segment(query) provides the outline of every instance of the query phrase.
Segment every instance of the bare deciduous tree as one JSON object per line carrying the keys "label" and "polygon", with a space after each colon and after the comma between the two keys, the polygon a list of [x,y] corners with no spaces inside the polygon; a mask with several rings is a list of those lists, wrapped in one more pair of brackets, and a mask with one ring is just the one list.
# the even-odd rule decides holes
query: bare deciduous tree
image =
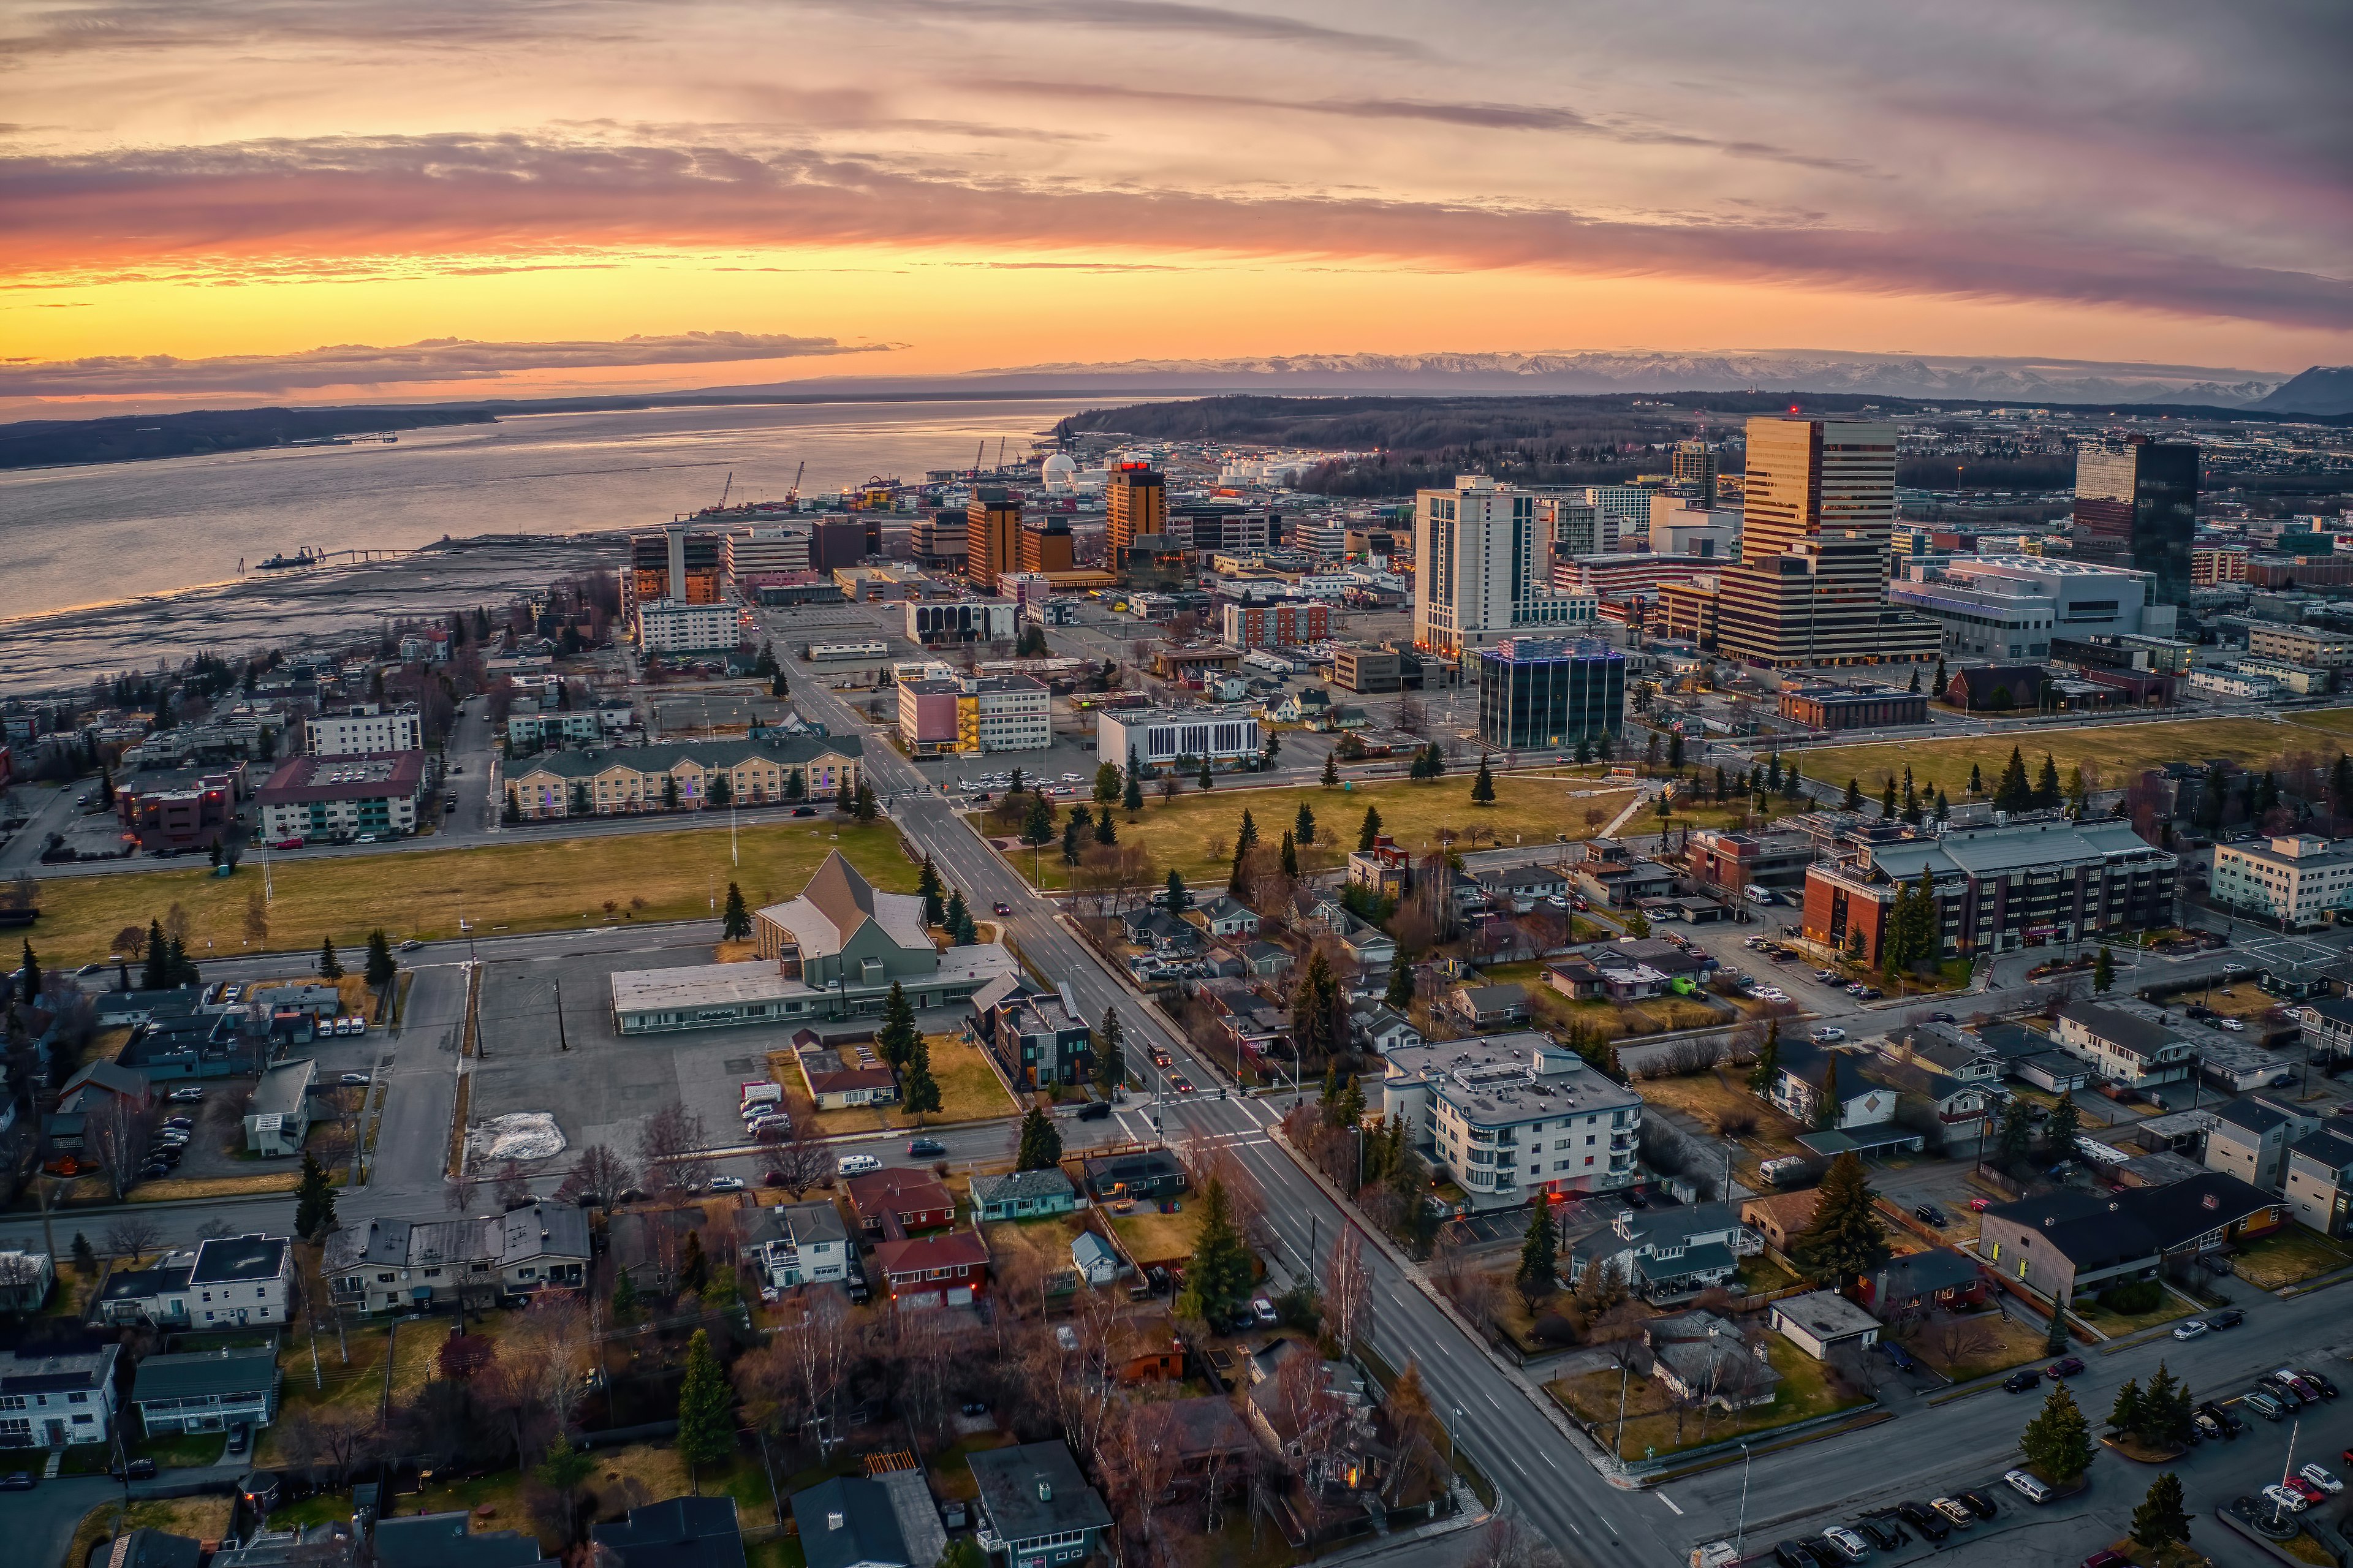
{"label": "bare deciduous tree", "polygon": [[797,1200],[825,1177],[831,1157],[818,1127],[817,1107],[807,1095],[795,1095],[788,1099],[788,1128],[762,1137],[768,1170],[776,1174],[776,1183]]}
{"label": "bare deciduous tree", "polygon": [[1351,1358],[1356,1339],[1366,1328],[1372,1300],[1372,1277],[1364,1263],[1361,1236],[1351,1223],[1335,1239],[1328,1258],[1324,1296],[1325,1323],[1339,1349],[1341,1360]]}
{"label": "bare deciduous tree", "polygon": [[85,1093],[84,1135],[87,1150],[105,1169],[115,1198],[120,1201],[127,1192],[138,1168],[153,1120],[153,1112],[141,1109],[127,1096],[99,1092],[94,1086]]}
{"label": "bare deciduous tree", "polygon": [[285,1415],[280,1438],[291,1467],[308,1472],[322,1472],[329,1487],[340,1489],[353,1471],[373,1460],[377,1449],[378,1426],[370,1413],[341,1406],[303,1405],[291,1407]]}
{"label": "bare deciduous tree", "polygon": [[637,1153],[649,1184],[664,1193],[682,1190],[689,1179],[693,1155],[703,1147],[704,1136],[702,1119],[673,1099],[650,1112],[640,1125]]}
{"label": "bare deciduous tree", "polygon": [[1512,1515],[1496,1514],[1482,1531],[1472,1553],[1466,1561],[1466,1568],[1561,1568],[1563,1560],[1559,1552]]}
{"label": "bare deciduous tree", "polygon": [[1106,1425],[1102,1457],[1115,1496],[1124,1507],[1134,1540],[1148,1553],[1155,1552],[1159,1509],[1168,1499],[1182,1467],[1182,1431],[1166,1403],[1123,1400],[1116,1417]]}
{"label": "bare deciduous tree", "polygon": [[148,1253],[156,1249],[162,1241],[162,1228],[157,1220],[140,1215],[127,1215],[110,1223],[102,1239],[106,1248],[111,1256],[129,1258],[134,1266]]}
{"label": "bare deciduous tree", "polygon": [[629,1189],[637,1180],[635,1169],[628,1161],[600,1142],[584,1147],[554,1194],[559,1203],[575,1203],[588,1195],[607,1205],[617,1202],[620,1194]]}

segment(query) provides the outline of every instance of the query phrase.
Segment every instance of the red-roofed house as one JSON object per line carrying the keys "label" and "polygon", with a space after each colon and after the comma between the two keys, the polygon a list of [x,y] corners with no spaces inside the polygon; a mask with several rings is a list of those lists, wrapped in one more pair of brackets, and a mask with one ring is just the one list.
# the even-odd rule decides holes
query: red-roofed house
{"label": "red-roofed house", "polygon": [[953,1225],[956,1208],[953,1194],[929,1173],[915,1170],[890,1169],[848,1177],[843,1185],[864,1230],[897,1239],[912,1232]]}
{"label": "red-roofed house", "polygon": [[903,1310],[968,1305],[985,1288],[988,1259],[985,1245],[976,1231],[944,1232],[913,1239],[880,1242],[874,1248],[875,1262],[883,1275],[895,1310]]}

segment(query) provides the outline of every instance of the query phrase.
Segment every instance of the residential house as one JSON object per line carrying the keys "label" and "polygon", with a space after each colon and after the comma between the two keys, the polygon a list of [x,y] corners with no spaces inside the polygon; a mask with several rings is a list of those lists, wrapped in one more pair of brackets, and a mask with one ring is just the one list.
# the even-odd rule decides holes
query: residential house
{"label": "residential house", "polygon": [[1246,1058],[1261,1061],[1270,1056],[1291,1057],[1292,1017],[1288,1007],[1261,994],[1244,981],[1203,982],[1196,994],[1230,1046]]}
{"label": "residential house", "polygon": [[1486,985],[1455,987],[1450,996],[1450,1005],[1456,1015],[1474,1028],[1495,1027],[1525,1021],[1528,1016],[1528,1000],[1525,989],[1515,983]]}
{"label": "residential house", "polygon": [[1615,1268],[1632,1291],[1652,1301],[1680,1299],[1725,1283],[1736,1271],[1740,1258],[1762,1252],[1764,1240],[1742,1223],[1734,1203],[1722,1201],[1675,1207],[1618,1211],[1609,1226],[1573,1244],[1568,1262],[1571,1283],[1582,1282],[1589,1269]]}
{"label": "residential house", "polygon": [[1553,990],[1574,1000],[1590,1000],[1607,994],[1602,972],[1588,957],[1573,956],[1546,965],[1545,973],[1546,984]]}
{"label": "residential house", "polygon": [[2147,1016],[2105,1004],[2078,1001],[2066,1004],[2058,1012],[2054,1037],[2061,1048],[2090,1064],[2107,1081],[2136,1089],[2187,1079],[2193,1069],[2194,1047],[2173,1028]]}
{"label": "residential house", "polygon": [[144,1112],[155,1102],[152,1085],[144,1074],[104,1059],[92,1061],[77,1069],[58,1091],[58,1103],[61,1109],[87,1110],[95,1105],[99,1097],[105,1094],[121,1100],[134,1111]]}
{"label": "residential house", "polygon": [[1677,942],[1656,937],[1630,940],[1623,939],[1590,949],[1590,956],[1604,967],[1614,963],[1630,963],[1652,969],[1671,981],[1679,980],[1699,983],[1716,963],[1710,956]]}
{"label": "residential house", "polygon": [[599,1563],[612,1563],[618,1568],[746,1568],[741,1528],[734,1500],[723,1496],[678,1498],[630,1509],[625,1521],[593,1525],[590,1535]]}
{"label": "residential house", "polygon": [[1567,878],[1561,871],[1546,866],[1522,866],[1482,870],[1474,874],[1474,880],[1494,905],[1520,913],[1529,913],[1548,900],[1558,900],[1565,906],[1569,886]]}
{"label": "residential house", "polygon": [[1824,1361],[1841,1345],[1866,1348],[1877,1341],[1882,1324],[1856,1302],[1830,1290],[1815,1290],[1774,1301],[1769,1308],[1769,1325],[1816,1361]]}
{"label": "residential house", "polygon": [[895,1240],[913,1232],[950,1226],[955,1219],[955,1199],[946,1187],[925,1171],[888,1168],[846,1178],[842,1184],[860,1225],[871,1236],[887,1236]]}
{"label": "residential house", "polygon": [[[207,1560],[206,1542],[150,1527],[136,1527],[119,1535],[100,1552],[94,1551],[90,1560],[90,1568],[197,1568]],[[230,1553],[213,1554],[216,1562]]]}
{"label": "residential house", "polygon": [[2335,1239],[2346,1237],[2353,1215],[2353,1132],[2332,1124],[2311,1131],[2291,1146],[2288,1154],[2284,1195],[2298,1222]]}
{"label": "residential house", "polygon": [[1760,1235],[1771,1251],[1788,1257],[1794,1242],[1810,1227],[1819,1205],[1819,1190],[1808,1189],[1744,1199],[1739,1208],[1742,1223]]}
{"label": "residential house", "polygon": [[1370,847],[1352,850],[1347,858],[1345,879],[1349,886],[1361,889],[1374,897],[1401,901],[1412,890],[1413,874],[1409,855],[1388,836],[1380,834]]}
{"label": "residential house", "polygon": [[1995,1084],[2004,1074],[2003,1055],[1973,1032],[1953,1025],[1926,1023],[1901,1029],[1886,1037],[1880,1052],[1892,1060],[1968,1084]]}
{"label": "residential house", "polygon": [[1176,1451],[1176,1475],[1169,1489],[1176,1499],[1198,1497],[1213,1483],[1222,1491],[1238,1490],[1245,1482],[1248,1462],[1258,1451],[1258,1443],[1229,1399],[1221,1395],[1201,1395],[1162,1402],[1153,1408]]}
{"label": "residential house", "polygon": [[1916,1316],[1931,1310],[1963,1310],[1979,1306],[1985,1299],[1986,1280],[1976,1259],[1951,1247],[1937,1247],[1893,1257],[1862,1279],[1858,1298],[1883,1321],[1894,1321],[1898,1316]]}
{"label": "residential house", "polygon": [[93,1311],[101,1321],[121,1326],[144,1322],[161,1328],[186,1328],[190,1322],[188,1285],[195,1268],[195,1253],[169,1253],[148,1269],[119,1269],[110,1272],[103,1282]]}
{"label": "residential house", "polygon": [[1200,933],[1196,928],[1163,909],[1149,907],[1126,911],[1120,916],[1123,939],[1130,944],[1166,957],[1188,954],[1198,949]]}
{"label": "residential house", "polygon": [[1229,896],[1219,895],[1199,906],[1198,911],[1210,936],[1224,940],[1254,937],[1260,929],[1260,917],[1254,910]]}
{"label": "residential house", "polygon": [[19,1249],[0,1250],[0,1314],[26,1315],[39,1311],[47,1304],[57,1279],[53,1262],[47,1254]]}
{"label": "residential house", "polygon": [[373,1568],[555,1568],[544,1556],[534,1536],[517,1531],[473,1531],[473,1516],[464,1510],[375,1520],[369,1532]]}
{"label": "residential house", "polygon": [[989,1176],[975,1175],[970,1184],[976,1218],[980,1221],[1004,1221],[1070,1213],[1076,1209],[1077,1194],[1070,1178],[1056,1167]]}
{"label": "residential house", "polygon": [[[1809,1043],[1784,1040],[1776,1057],[1777,1072],[1767,1096],[1775,1106],[1803,1124],[1853,1131],[1893,1122],[1899,1090],[1870,1070],[1870,1058],[1861,1053],[1820,1047]],[[1825,1117],[1823,1110],[1825,1089],[1835,1089],[1835,1115]]]}
{"label": "residential house", "polygon": [[256,1234],[201,1241],[185,1289],[188,1325],[197,1329],[289,1322],[293,1261],[288,1238]]}
{"label": "residential house", "polygon": [[1324,1361],[1315,1367],[1312,1382],[1294,1382],[1264,1366],[1282,1345],[1296,1346],[1296,1342],[1282,1341],[1253,1359],[1252,1382],[1245,1396],[1245,1417],[1264,1441],[1288,1461],[1303,1465],[1310,1484],[1322,1487],[1355,1488],[1375,1470],[1379,1456],[1361,1375],[1348,1363]]}
{"label": "residential house", "polygon": [[1066,986],[1050,991],[1033,985],[1016,973],[999,977],[975,994],[971,1016],[976,1033],[1013,1082],[1025,1089],[1076,1085],[1092,1077],[1092,1029]]}
{"label": "residential house", "polygon": [[805,1202],[762,1207],[751,1213],[742,1248],[772,1289],[846,1279],[850,1251],[847,1229],[834,1204],[825,1202]]}
{"label": "residential house", "polygon": [[1692,1310],[1656,1318],[1644,1326],[1644,1340],[1651,1353],[1654,1374],[1676,1397],[1704,1406],[1713,1405],[1729,1412],[1771,1404],[1784,1378],[1769,1363],[1763,1340],[1749,1344],[1736,1324],[1706,1310]]}
{"label": "residential house", "polygon": [[0,1448],[59,1447],[108,1442],[111,1438],[120,1345],[109,1343],[90,1350],[47,1352],[18,1349],[0,1361]]}
{"label": "residential house", "polygon": [[1359,1050],[1385,1056],[1397,1049],[1419,1046],[1424,1042],[1421,1033],[1406,1016],[1385,1006],[1377,1006],[1366,1011],[1352,1013],[1351,1026],[1352,1041]]}
{"label": "residential house", "polygon": [[1183,1166],[1174,1155],[1164,1150],[1153,1150],[1141,1152],[1084,1159],[1082,1165],[1090,1195],[1099,1201],[1156,1199],[1182,1194],[1190,1185]]}
{"label": "residential house", "polygon": [[1264,979],[1278,977],[1294,966],[1296,961],[1288,951],[1273,943],[1261,940],[1250,942],[1240,948],[1240,959],[1244,972],[1252,978]]}
{"label": "residential house", "polygon": [[797,1062],[816,1109],[822,1110],[895,1103],[900,1096],[896,1076],[868,1041],[850,1041],[828,1046],[813,1030],[797,1030],[792,1040]]}
{"label": "residential house", "polygon": [[903,1311],[969,1305],[985,1289],[988,1264],[987,1249],[976,1230],[935,1232],[910,1239],[882,1241],[874,1247],[873,1255],[895,1309]]}
{"label": "residential house", "polygon": [[1081,1233],[1071,1244],[1071,1253],[1073,1264],[1082,1280],[1091,1287],[1100,1287],[1113,1282],[1123,1271],[1123,1266],[1118,1257],[1102,1237],[1091,1231]]}
{"label": "residential house", "polygon": [[1634,855],[1625,844],[1614,839],[1592,839],[1582,844],[1582,858],[1572,867],[1576,882],[1589,899],[1610,908],[1630,908],[1645,899],[1668,896],[1673,890],[1674,874],[1670,867]]}
{"label": "residential house", "polygon": [[587,1215],[572,1205],[539,1199],[518,1209],[481,1218],[417,1220],[383,1218],[339,1230],[328,1237],[321,1263],[335,1306],[365,1312],[424,1310],[465,1300],[469,1305],[526,1301],[545,1289],[579,1289],[585,1283],[591,1248]]}
{"label": "residential house", "polygon": [[2221,1173],[2211,1172],[2164,1187],[2129,1187],[2109,1192],[2069,1188],[1988,1208],[1980,1216],[1980,1254],[1995,1270],[2047,1297],[2065,1300],[2112,1283],[2156,1277],[2162,1267],[2274,1230],[2284,1222],[2289,1205],[2278,1195]]}
{"label": "residential house", "polygon": [[310,1097],[315,1076],[315,1062],[306,1057],[272,1065],[260,1076],[243,1119],[246,1150],[268,1157],[290,1157],[300,1153],[311,1128]]}
{"label": "residential house", "polygon": [[791,1494],[790,1503],[798,1540],[807,1568],[923,1568],[913,1562],[894,1509],[890,1489],[882,1480],[863,1477],[833,1477],[815,1486]]}
{"label": "residential house", "polygon": [[149,1436],[188,1432],[217,1432],[233,1426],[267,1426],[277,1414],[280,1378],[276,1348],[273,1344],[150,1355],[141,1363],[130,1402],[139,1413],[143,1432]]}
{"label": "residential house", "polygon": [[2261,1094],[2228,1102],[2215,1109],[2215,1123],[2206,1134],[2203,1160],[2205,1166],[2273,1193],[2284,1187],[2289,1148],[2321,1126],[2320,1119],[2299,1109],[2293,1100]]}
{"label": "residential house", "polygon": [[2291,1011],[2300,1026],[2306,1045],[2313,1052],[2333,1059],[2353,1055],[2353,998],[2326,998],[2305,1002]]}
{"label": "residential house", "polygon": [[983,1552],[1004,1568],[1045,1568],[1083,1561],[1103,1542],[1113,1521],[1100,1495],[1088,1486],[1064,1443],[1045,1442],[971,1453],[966,1461],[977,1487],[976,1539]]}
{"label": "residential house", "polygon": [[1881,1057],[1874,1074],[1899,1092],[1898,1113],[1909,1106],[1936,1127],[1936,1146],[1947,1154],[1958,1157],[1974,1154],[1990,1130],[1997,1107],[2005,1097],[1994,1081],[1964,1080],[1905,1061]]}

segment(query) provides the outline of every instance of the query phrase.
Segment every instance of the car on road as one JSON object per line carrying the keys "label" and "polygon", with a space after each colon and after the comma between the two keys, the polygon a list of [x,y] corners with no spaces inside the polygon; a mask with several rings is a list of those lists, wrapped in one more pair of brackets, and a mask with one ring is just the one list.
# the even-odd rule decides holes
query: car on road
{"label": "car on road", "polygon": [[1004,900],[997,900],[993,905],[993,912],[999,916],[1009,916],[1013,912],[1011,904]]}
{"label": "car on road", "polygon": [[2025,1471],[2014,1468],[2004,1473],[2003,1482],[2031,1502],[2041,1504],[2048,1500],[2049,1489],[2046,1484]]}
{"label": "car on road", "polygon": [[1279,1321],[1279,1315],[1271,1300],[1262,1296],[1252,1300],[1250,1305],[1250,1315],[1256,1324],[1262,1327],[1271,1327]]}
{"label": "car on road", "polygon": [[1915,1207],[1914,1215],[1927,1225],[1938,1228],[1945,1228],[1949,1222],[1942,1211],[1933,1204],[1924,1203]]}
{"label": "car on road", "polygon": [[944,1145],[937,1140],[928,1137],[919,1137],[910,1141],[905,1152],[912,1157],[943,1157],[946,1152]]}
{"label": "car on road", "polygon": [[2242,1396],[2238,1403],[2266,1421],[2278,1422],[2284,1418],[2286,1408],[2267,1392],[2252,1392]]}
{"label": "car on road", "polygon": [[1945,1518],[1929,1505],[1908,1501],[1898,1507],[1897,1516],[1923,1538],[1934,1542],[1941,1542],[1950,1535],[1952,1527]]}
{"label": "car on road", "polygon": [[2300,1513],[2310,1506],[2310,1500],[2298,1492],[2282,1484],[2274,1483],[2264,1488],[2262,1494],[2265,1500],[2274,1504],[2276,1509],[2290,1513]]}
{"label": "car on road", "polygon": [[2211,1330],[2219,1331],[2235,1327],[2244,1321],[2244,1313],[2241,1309],[2230,1308],[2211,1314],[2205,1319]]}
{"label": "car on road", "polygon": [[16,1471],[0,1478],[0,1491],[33,1490],[37,1483],[37,1478],[32,1472]]}
{"label": "car on road", "polygon": [[745,1189],[746,1184],[743,1178],[731,1175],[721,1175],[712,1177],[709,1184],[709,1190],[715,1193],[723,1192],[740,1192]]}
{"label": "car on road", "polygon": [[1813,1039],[1818,1043],[1826,1044],[1842,1040],[1846,1037],[1846,1031],[1837,1026],[1829,1026],[1814,1030]]}
{"label": "car on road", "polygon": [[2299,1468],[2297,1475],[2327,1495],[2334,1495],[2344,1490],[2344,1482],[2317,1463],[2308,1463]]}
{"label": "car on road", "polygon": [[344,1086],[365,1086],[372,1082],[372,1075],[366,1072],[346,1072],[340,1075],[340,1083]]}
{"label": "car on road", "polygon": [[1971,1489],[1958,1494],[1958,1500],[1980,1519],[1995,1518],[1999,1511],[1992,1499],[1982,1490]]}
{"label": "car on road", "polygon": [[1155,1067],[1165,1069],[1174,1065],[1171,1054],[1164,1050],[1154,1050],[1150,1057]]}
{"label": "car on road", "polygon": [[1938,1011],[1930,1014],[1930,1021],[1939,1023],[1951,1024],[1957,1022],[1956,1015],[1948,1011]]}
{"label": "car on road", "polygon": [[1097,1100],[1088,1102],[1081,1106],[1074,1114],[1077,1120],[1094,1121],[1107,1119],[1113,1114],[1113,1108],[1108,1101]]}
{"label": "car on road", "polygon": [[1842,1526],[1834,1526],[1823,1531],[1821,1539],[1843,1561],[1850,1563],[1859,1562],[1867,1555],[1870,1549],[1861,1535],[1852,1530]]}
{"label": "car on road", "polygon": [[416,951],[421,948],[423,944],[420,939],[413,938],[404,939],[397,946],[397,950],[403,952]]}
{"label": "car on road", "polygon": [[2003,1381],[2002,1387],[2007,1391],[2013,1393],[2030,1392],[2039,1387],[2042,1380],[2041,1373],[2029,1367],[2012,1373]]}
{"label": "car on road", "polygon": [[2085,1369],[2082,1359],[2070,1355],[2062,1358],[2045,1367],[2046,1375],[2054,1381],[2060,1380],[2081,1373]]}
{"label": "car on road", "polygon": [[2178,1341],[2190,1341],[2201,1336],[2208,1331],[2208,1326],[2203,1320],[2191,1319],[2176,1327],[2172,1331],[2172,1337]]}
{"label": "car on road", "polygon": [[2234,962],[2226,962],[2221,967],[2221,973],[2226,975],[2236,975],[2247,973],[2247,966]]}
{"label": "car on road", "polygon": [[109,1474],[117,1479],[153,1479],[157,1473],[157,1465],[154,1459],[148,1458],[130,1458],[127,1463],[110,1469]]}
{"label": "car on road", "polygon": [[167,1097],[168,1101],[174,1103],[200,1103],[205,1097],[206,1091],[202,1087],[190,1087],[173,1090]]}
{"label": "car on road", "polygon": [[2245,1026],[2242,1021],[2232,1017],[2218,1017],[2214,1023],[2214,1026],[2224,1031],[2235,1033],[2244,1032]]}
{"label": "car on road", "polygon": [[838,1174],[845,1176],[870,1173],[881,1169],[882,1162],[873,1154],[854,1153],[840,1156],[838,1162]]}
{"label": "car on road", "polygon": [[1958,1528],[1973,1528],[1978,1517],[1968,1506],[1953,1497],[1939,1497],[1932,1500],[1931,1507]]}
{"label": "car on road", "polygon": [[1195,1092],[1195,1087],[1188,1079],[1179,1075],[1171,1078],[1170,1084],[1175,1092],[1181,1094],[1190,1094]]}

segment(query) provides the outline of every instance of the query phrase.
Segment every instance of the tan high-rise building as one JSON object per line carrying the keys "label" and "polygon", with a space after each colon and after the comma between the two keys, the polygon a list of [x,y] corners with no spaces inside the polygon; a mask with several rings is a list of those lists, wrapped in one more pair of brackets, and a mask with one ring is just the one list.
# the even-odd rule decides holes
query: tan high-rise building
{"label": "tan high-rise building", "polygon": [[1117,563],[1123,552],[1139,537],[1163,534],[1166,527],[1167,507],[1164,475],[1143,463],[1124,463],[1106,475],[1105,493],[1110,561]]}
{"label": "tan high-rise building", "polygon": [[1703,507],[1713,508],[1717,499],[1718,455],[1703,440],[1687,440],[1678,443],[1672,453],[1671,476],[1673,488],[1697,500]]}
{"label": "tan high-rise building", "polygon": [[1717,611],[1718,649],[1727,657],[1774,668],[1935,659],[1941,646],[1941,628],[1933,621],[1891,611],[1887,605],[1889,540],[1894,514],[1895,429],[1888,423],[1758,416],[1748,422],[1741,563],[1721,573]]}
{"label": "tan high-rise building", "polygon": [[974,586],[985,592],[995,592],[999,574],[1018,571],[1022,501],[1000,488],[985,487],[975,489],[967,509],[965,576]]}

